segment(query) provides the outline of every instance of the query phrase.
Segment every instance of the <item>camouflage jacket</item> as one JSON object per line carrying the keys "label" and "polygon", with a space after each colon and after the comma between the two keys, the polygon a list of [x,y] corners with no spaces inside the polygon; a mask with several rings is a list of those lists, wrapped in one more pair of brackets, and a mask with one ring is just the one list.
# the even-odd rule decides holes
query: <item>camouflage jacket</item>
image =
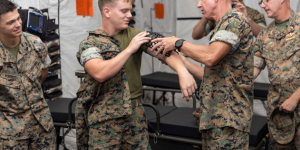
{"label": "camouflage jacket", "polygon": [[252,8],[246,6],[247,13],[249,17],[252,20],[259,25],[263,26],[267,26],[266,25],[265,19],[263,14],[256,10]]}
{"label": "camouflage jacket", "polygon": [[[247,13],[250,18],[256,23],[261,26],[266,26],[266,24],[265,19],[263,14],[256,10],[252,8],[246,6]],[[207,24],[212,31],[216,26],[217,25],[215,21],[213,20],[209,20]]]}
{"label": "camouflage jacket", "polygon": [[53,122],[47,103],[44,98],[41,86],[41,82],[42,72],[47,55],[47,48],[38,37],[23,32],[20,38],[21,40],[18,53],[17,58],[7,50],[4,47],[0,41],[0,123],[1,121],[0,130],[0,137],[5,139],[9,138],[24,139],[28,138],[32,136],[31,125],[39,122],[47,132],[53,126]]}
{"label": "camouflage jacket", "polygon": [[[77,147],[80,149],[87,149],[88,145],[88,139],[89,133],[88,126],[98,123],[102,122],[109,119],[118,118],[132,113],[130,94],[128,83],[124,67],[115,75],[115,76],[102,83],[99,82],[94,79],[87,73],[77,93],[77,99],[78,97],[76,108],[76,120],[75,124],[77,132]],[[105,31],[99,29],[93,32],[89,32],[89,36],[81,42],[77,56],[82,65],[88,60],[92,58],[99,58],[104,60],[108,60],[113,58],[120,53],[118,41],[112,37],[108,35]],[[90,50],[89,54],[82,58],[82,53],[86,52]]]}
{"label": "camouflage jacket", "polygon": [[[256,42],[254,43],[253,50],[255,53],[254,63],[256,67],[263,69],[266,65],[268,68],[269,76],[269,80],[271,84],[268,95],[268,108],[267,112],[268,116],[268,124],[270,129],[276,128],[270,119],[270,116],[274,110],[278,107],[296,91],[300,86],[300,15],[292,11],[289,22],[281,33],[277,28],[274,21],[261,31],[257,38]],[[282,141],[289,136],[295,136],[293,135],[285,135],[285,133],[273,133],[273,137],[278,140]],[[300,105],[298,105],[295,110],[297,113],[298,117],[294,117],[294,122],[295,120],[297,125],[299,122],[299,113]]]}
{"label": "camouflage jacket", "polygon": [[232,45],[232,49],[229,54],[224,57],[217,65],[210,67],[205,66],[204,75],[200,89],[200,130],[229,126],[245,132],[249,132],[251,124],[253,111],[252,109],[253,101],[253,54],[250,49],[253,37],[250,24],[244,15],[243,15],[235,9],[230,9],[219,21],[212,33],[210,43],[217,41],[220,41],[228,43]]}

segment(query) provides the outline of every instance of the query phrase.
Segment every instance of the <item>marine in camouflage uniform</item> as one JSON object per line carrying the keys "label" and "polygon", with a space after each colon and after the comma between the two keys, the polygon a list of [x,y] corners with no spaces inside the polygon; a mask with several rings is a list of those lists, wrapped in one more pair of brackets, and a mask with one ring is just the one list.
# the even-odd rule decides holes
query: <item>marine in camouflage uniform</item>
{"label": "marine in camouflage uniform", "polygon": [[[246,8],[248,15],[254,22],[263,27],[267,26],[266,25],[265,19],[263,14],[256,10],[247,6],[246,7]],[[216,23],[214,20],[209,20],[207,24],[206,30],[204,31],[206,31],[206,35],[212,30],[216,27],[217,24]]]}
{"label": "marine in camouflage uniform", "polygon": [[[77,93],[78,100],[76,108],[76,119],[77,141],[77,149],[150,149],[150,146],[148,142],[148,134],[147,123],[143,107],[141,104],[139,98],[131,99],[130,90],[124,66],[115,76],[102,83],[99,82],[94,79],[87,73]],[[105,31],[99,29],[88,34],[90,35],[81,42],[79,51],[76,56],[82,65],[89,60],[95,58],[106,60],[112,59],[120,53],[120,43],[112,36],[108,35]]]}
{"label": "marine in camouflage uniform", "polygon": [[267,114],[268,120],[268,126],[270,134],[270,140],[272,148],[277,149],[300,149],[300,123],[300,104],[297,105],[293,113],[285,113],[278,110],[282,103],[289,98],[300,86],[300,15],[292,11],[288,22],[282,32],[279,31],[274,21],[261,31],[253,47],[253,51],[255,51],[254,65],[260,69],[264,69],[266,65],[269,72],[269,78],[271,85],[269,89]]}
{"label": "marine in camouflage uniform", "polygon": [[[185,41],[179,48],[178,44],[179,38],[175,37],[171,37],[153,40],[152,42],[161,42],[165,52],[172,50],[176,44],[180,51],[194,60],[205,64],[206,66],[202,67],[190,61],[183,56],[181,58],[190,72],[196,77],[202,80],[201,85],[199,90],[200,94],[200,124],[199,129],[202,134],[202,149],[248,149],[249,145],[249,134],[252,120],[253,108],[253,70],[254,66],[253,60],[254,54],[251,49],[251,45],[253,41],[253,36],[250,25],[246,17],[235,9],[230,9],[228,1],[222,1],[216,4],[216,10],[226,4],[224,7],[229,9],[223,9],[224,15],[219,20],[216,27],[213,31],[211,36],[209,45],[195,45]],[[212,17],[212,15],[221,15],[219,13],[204,9],[206,18]],[[200,1],[198,5],[201,9],[211,4]],[[152,48],[155,48],[159,45],[156,45]]]}
{"label": "marine in camouflage uniform", "polygon": [[[229,54],[224,57],[218,64],[212,67],[205,67],[204,74],[200,89],[200,129],[202,133],[203,143],[203,148],[208,149],[218,149],[227,148],[231,149],[240,148],[247,149],[249,141],[249,135],[253,112],[252,108],[253,104],[253,54],[250,48],[253,38],[250,25],[246,18],[240,13],[235,10],[237,9],[230,9],[218,22],[216,27],[212,32],[210,43],[217,41],[222,41],[232,45],[232,49]],[[229,137],[225,143],[220,143],[219,147],[215,147],[218,142],[218,138],[214,139],[208,137],[222,137],[228,135],[233,135],[233,134],[237,136],[231,140]]]}
{"label": "marine in camouflage uniform", "polygon": [[41,86],[42,72],[46,63],[47,55],[47,48],[38,37],[23,32],[20,37],[20,43],[17,58],[5,48],[0,41],[0,123],[1,121],[0,130],[0,149],[26,149],[43,150],[56,149],[56,140],[55,131],[52,118],[47,103],[44,98]]}

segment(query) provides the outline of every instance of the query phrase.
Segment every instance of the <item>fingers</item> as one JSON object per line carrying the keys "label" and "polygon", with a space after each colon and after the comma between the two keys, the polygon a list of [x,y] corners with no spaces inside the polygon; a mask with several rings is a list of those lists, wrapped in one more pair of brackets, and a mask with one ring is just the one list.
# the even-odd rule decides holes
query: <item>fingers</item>
{"label": "fingers", "polygon": [[279,108],[279,111],[283,111],[283,110],[282,106],[283,108],[282,104]]}
{"label": "fingers", "polygon": [[292,113],[294,111],[292,109],[287,107],[287,106],[282,105],[279,107],[279,111],[282,111],[286,113]]}
{"label": "fingers", "polygon": [[156,56],[159,55],[160,52],[164,51],[164,46],[161,46],[157,49]]}
{"label": "fingers", "polygon": [[155,51],[153,50],[157,49],[162,46],[162,43],[160,42],[158,43],[157,43],[152,47],[151,51]]}
{"label": "fingers", "polygon": [[153,42],[151,43],[160,42],[164,39],[162,38],[157,38],[151,41]]}
{"label": "fingers", "polygon": [[147,32],[140,32],[140,33],[135,36],[142,36],[144,37],[150,34]]}
{"label": "fingers", "polygon": [[182,98],[185,98],[188,103],[189,101],[188,91],[185,89],[180,88],[183,90],[181,90],[182,94]]}

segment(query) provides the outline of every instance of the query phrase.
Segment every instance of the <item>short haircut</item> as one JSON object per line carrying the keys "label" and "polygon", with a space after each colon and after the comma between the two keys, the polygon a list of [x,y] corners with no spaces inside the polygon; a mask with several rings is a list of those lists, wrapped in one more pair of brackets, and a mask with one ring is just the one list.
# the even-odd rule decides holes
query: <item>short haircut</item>
{"label": "short haircut", "polygon": [[17,5],[11,1],[9,0],[0,0],[0,20],[2,15],[7,13],[10,12],[15,11],[13,10],[17,9]]}
{"label": "short haircut", "polygon": [[131,2],[132,4],[136,1],[134,0],[98,0],[98,6],[100,10],[101,14],[102,13],[103,8],[106,4],[113,3],[116,1],[120,1]]}

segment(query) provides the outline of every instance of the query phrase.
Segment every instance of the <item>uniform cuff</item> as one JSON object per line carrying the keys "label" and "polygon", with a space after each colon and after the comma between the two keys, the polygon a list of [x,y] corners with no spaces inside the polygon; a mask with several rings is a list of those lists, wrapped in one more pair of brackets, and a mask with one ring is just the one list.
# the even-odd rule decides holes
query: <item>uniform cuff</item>
{"label": "uniform cuff", "polygon": [[216,41],[220,41],[228,43],[232,45],[232,48],[229,54],[231,54],[239,47],[240,41],[240,40],[237,35],[232,32],[224,30],[221,30],[217,32],[213,37],[210,42],[211,43]]}
{"label": "uniform cuff", "polygon": [[254,66],[260,68],[260,69],[264,69],[266,65],[265,60],[262,58],[255,56],[254,57]]}
{"label": "uniform cuff", "polygon": [[48,54],[47,53],[46,61],[44,63],[44,68],[42,69],[44,69],[48,67],[49,67],[50,63],[51,65],[51,60]]}
{"label": "uniform cuff", "polygon": [[91,47],[93,48],[89,48],[83,51],[80,58],[80,62],[83,67],[85,63],[89,60],[97,58],[103,59],[103,58],[99,53],[99,49],[96,47]]}
{"label": "uniform cuff", "polygon": [[264,28],[267,26],[263,23],[258,23],[258,25]]}

